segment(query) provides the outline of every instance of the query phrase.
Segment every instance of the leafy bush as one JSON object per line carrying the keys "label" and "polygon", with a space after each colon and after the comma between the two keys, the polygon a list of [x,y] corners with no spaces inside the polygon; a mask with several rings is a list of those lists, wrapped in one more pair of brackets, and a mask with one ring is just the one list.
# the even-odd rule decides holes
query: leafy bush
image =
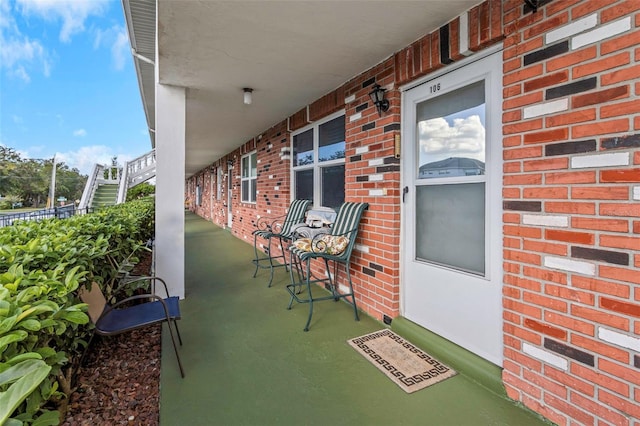
{"label": "leafy bush", "polygon": [[137,201],[112,207],[91,215],[75,216],[66,220],[50,219],[39,221],[19,222],[10,227],[0,228],[0,424],[28,424],[55,425],[64,415],[69,395],[73,390],[73,374],[77,369],[91,333],[85,304],[80,303],[76,293],[79,286],[98,282],[109,295],[124,268],[135,261],[135,254],[152,236],[154,225],[153,201]]}
{"label": "leafy bush", "polygon": [[127,191],[126,201],[131,201],[139,199],[150,196],[155,194],[155,186],[147,182],[142,183],[137,185]]}

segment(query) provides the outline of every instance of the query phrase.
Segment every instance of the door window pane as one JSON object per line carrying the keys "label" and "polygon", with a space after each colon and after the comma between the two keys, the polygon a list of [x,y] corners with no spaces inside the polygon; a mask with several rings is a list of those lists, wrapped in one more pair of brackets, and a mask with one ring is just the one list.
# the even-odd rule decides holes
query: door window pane
{"label": "door window pane", "polygon": [[293,167],[297,166],[313,164],[314,160],[313,134],[313,128],[306,131],[293,137]]}
{"label": "door window pane", "polygon": [[340,116],[319,126],[319,162],[345,158],[345,120],[344,116]]}
{"label": "door window pane", "polygon": [[475,183],[444,185],[425,185],[416,187],[416,260],[426,261],[485,276],[485,182]]}
{"label": "door window pane", "polygon": [[432,99],[427,100],[417,105],[418,162],[417,167],[417,173],[418,179],[470,176],[485,175],[485,148],[486,144],[485,131],[485,86],[483,80]]}
{"label": "door window pane", "polygon": [[326,167],[322,167],[322,206],[329,207],[336,209],[344,203],[345,169],[345,165],[338,165],[340,166]]}
{"label": "door window pane", "polygon": [[313,200],[313,169],[309,169],[295,172],[295,199],[302,199]]}

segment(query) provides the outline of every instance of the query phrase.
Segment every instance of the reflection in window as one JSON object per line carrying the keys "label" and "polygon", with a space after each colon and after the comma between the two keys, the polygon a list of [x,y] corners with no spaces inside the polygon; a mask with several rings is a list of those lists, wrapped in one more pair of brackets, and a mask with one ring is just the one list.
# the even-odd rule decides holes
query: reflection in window
{"label": "reflection in window", "polygon": [[438,97],[424,101],[417,106],[417,121],[419,142],[418,165],[418,179],[485,175],[486,136],[485,125],[485,93],[484,80],[453,91]]}
{"label": "reflection in window", "polygon": [[293,187],[295,191],[293,195],[295,199],[310,199],[317,208],[321,206],[336,208],[344,203],[345,193],[345,116],[335,114],[333,118],[310,125],[308,129],[292,136],[293,162]]}
{"label": "reflection in window", "polygon": [[345,133],[344,116],[341,116],[325,123],[319,126],[319,161],[323,162],[338,159],[345,158]]}
{"label": "reflection in window", "polygon": [[313,164],[314,160],[313,135],[313,128],[306,131],[293,137],[293,167],[297,166]]}

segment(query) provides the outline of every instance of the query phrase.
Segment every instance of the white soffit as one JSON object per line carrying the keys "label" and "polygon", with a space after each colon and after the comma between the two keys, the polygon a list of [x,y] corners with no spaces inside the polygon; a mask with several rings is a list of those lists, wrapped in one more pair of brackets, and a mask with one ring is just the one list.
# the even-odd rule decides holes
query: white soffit
{"label": "white soffit", "polygon": [[[401,49],[428,33],[437,29],[481,1],[477,0],[370,1],[252,1],[158,0],[159,82],[187,88],[186,175],[191,175],[248,140]],[[252,105],[243,105],[242,87],[254,88]],[[123,0],[131,4],[147,3],[151,0]]]}

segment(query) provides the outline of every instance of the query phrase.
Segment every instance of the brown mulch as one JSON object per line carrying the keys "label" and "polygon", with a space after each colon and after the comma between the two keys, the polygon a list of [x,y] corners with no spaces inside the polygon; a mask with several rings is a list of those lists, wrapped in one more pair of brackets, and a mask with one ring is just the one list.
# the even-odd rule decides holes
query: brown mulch
{"label": "brown mulch", "polygon": [[[76,390],[70,397],[69,406],[63,426],[75,425],[138,425],[151,426],[159,424],[159,397],[161,353],[161,336],[162,326],[158,324],[131,332],[109,337],[96,336],[77,375],[75,386]],[[146,275],[150,269],[151,260],[149,256],[144,256],[133,272],[139,275]]]}
{"label": "brown mulch", "polygon": [[159,425],[159,396],[161,337],[161,324],[112,337],[96,337],[88,355],[78,373],[77,388],[70,398],[69,408],[64,425]]}

